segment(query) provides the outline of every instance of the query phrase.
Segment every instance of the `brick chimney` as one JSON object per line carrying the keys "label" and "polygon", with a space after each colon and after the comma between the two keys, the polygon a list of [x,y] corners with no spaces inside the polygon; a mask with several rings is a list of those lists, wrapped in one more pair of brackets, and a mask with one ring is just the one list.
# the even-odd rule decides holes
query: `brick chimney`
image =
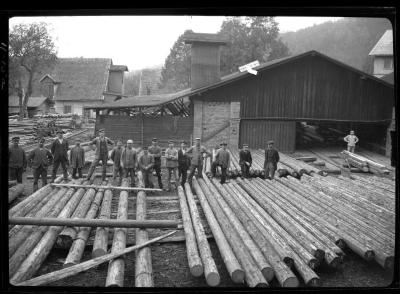
{"label": "brick chimney", "polygon": [[184,40],[185,44],[191,44],[191,89],[196,89],[216,82],[220,80],[220,47],[228,42],[222,36],[217,34],[195,33],[186,33],[184,36]]}

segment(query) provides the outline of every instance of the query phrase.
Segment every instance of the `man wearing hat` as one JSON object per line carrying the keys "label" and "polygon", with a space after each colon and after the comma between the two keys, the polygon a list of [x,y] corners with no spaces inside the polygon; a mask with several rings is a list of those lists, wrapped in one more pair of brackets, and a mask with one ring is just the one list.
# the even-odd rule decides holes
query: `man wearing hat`
{"label": "man wearing hat", "polygon": [[34,193],[38,188],[38,181],[41,176],[42,182],[42,187],[47,185],[47,170],[48,166],[52,164],[53,157],[50,151],[44,147],[45,139],[41,138],[39,141],[39,146],[30,153],[28,157],[28,164],[32,167],[34,179],[33,188]]}
{"label": "man wearing hat", "polygon": [[154,160],[153,156],[149,154],[147,145],[142,148],[142,153],[139,158],[138,163],[139,168],[142,174],[143,179],[145,187],[146,188],[153,188],[153,184],[151,179],[152,173],[152,169],[154,165]]}
{"label": "man wearing hat", "polygon": [[136,169],[138,164],[137,161],[137,156],[136,151],[133,147],[133,143],[132,139],[127,141],[127,146],[123,149],[121,155],[120,164],[124,171],[124,177],[128,177],[128,173],[130,175],[131,181],[131,187],[134,187],[135,181],[135,167]]}
{"label": "man wearing hat", "polygon": [[161,160],[162,150],[160,146],[158,146],[158,142],[157,138],[153,138],[152,141],[152,145],[148,147],[148,153],[153,156],[154,160],[154,169],[156,173],[158,180],[158,184],[160,189],[163,189],[163,186],[161,176]]}
{"label": "man wearing hat", "polygon": [[82,168],[84,167],[85,163],[85,153],[84,149],[80,145],[80,141],[78,140],[73,148],[71,149],[70,154],[70,164],[72,168],[72,178],[76,179],[76,174],[78,170],[79,179],[80,178],[82,178]]}
{"label": "man wearing hat", "polygon": [[176,190],[178,189],[179,181],[177,167],[178,169],[178,152],[179,151],[174,148],[174,142],[170,140],[168,143],[169,145],[165,152],[166,164],[167,172],[167,178],[168,186],[167,191],[171,191],[171,173],[173,173],[175,182]]}
{"label": "man wearing hat", "polygon": [[183,188],[185,184],[187,179],[187,170],[189,169],[190,165],[190,159],[188,155],[187,154],[187,143],[184,141],[181,142],[181,147],[178,151],[178,175],[181,179],[181,184]]}
{"label": "man wearing hat", "polygon": [[65,133],[61,130],[57,130],[57,137],[53,142],[51,146],[51,152],[53,156],[54,159],[52,177],[51,182],[55,182],[54,181],[56,177],[57,171],[61,163],[61,165],[63,170],[63,174],[64,180],[68,180],[68,175],[67,168],[69,164],[68,160],[68,156],[67,151],[68,153],[69,148],[67,140],[63,138],[63,133]]}
{"label": "man wearing hat", "polygon": [[217,151],[215,157],[215,161],[212,163],[211,170],[213,177],[215,177],[216,171],[217,166],[221,167],[221,179],[220,184],[224,184],[226,180],[227,170],[229,168],[230,164],[230,155],[228,151],[226,149],[227,143],[224,142],[220,144],[221,148]]}
{"label": "man wearing hat", "polygon": [[278,151],[274,148],[274,143],[272,140],[267,142],[267,149],[265,149],[265,160],[264,164],[265,174],[265,178],[269,177],[271,180],[274,179],[274,175],[277,168],[277,163],[278,163],[280,159]]}
{"label": "man wearing hat", "polygon": [[249,171],[252,164],[252,158],[250,150],[248,148],[248,144],[243,144],[243,148],[239,153],[239,164],[241,168],[242,176],[245,178],[249,178]]}
{"label": "man wearing hat", "polygon": [[199,179],[200,178],[202,178],[203,160],[203,154],[206,154],[206,156],[211,157],[212,155],[205,147],[201,145],[201,140],[200,138],[196,138],[196,140],[195,145],[190,147],[187,151],[187,154],[191,155],[191,161],[190,170],[188,178],[188,182],[191,186],[192,184],[192,178],[194,175],[196,168],[197,170]]}
{"label": "man wearing hat", "polygon": [[91,180],[90,179],[96,167],[101,160],[102,163],[102,180],[103,182],[106,178],[106,173],[108,157],[108,144],[114,145],[113,141],[106,137],[105,136],[105,130],[101,128],[98,132],[99,136],[94,139],[93,138],[92,144],[95,148],[95,157],[92,163],[88,172],[87,180]]}
{"label": "man wearing hat", "polygon": [[25,151],[19,146],[19,142],[20,138],[18,137],[13,137],[12,140],[13,144],[9,147],[9,166],[10,180],[16,180],[18,184],[19,183],[22,183],[22,175],[23,173],[26,169],[27,164],[26,155]]}

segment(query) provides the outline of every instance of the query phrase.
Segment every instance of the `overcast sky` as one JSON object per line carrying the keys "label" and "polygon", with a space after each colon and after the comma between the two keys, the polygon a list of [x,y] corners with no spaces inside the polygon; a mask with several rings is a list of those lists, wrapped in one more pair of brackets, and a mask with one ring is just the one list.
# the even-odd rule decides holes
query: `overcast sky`
{"label": "overcast sky", "polygon": [[[134,70],[163,64],[177,38],[187,29],[191,29],[195,32],[216,33],[219,29],[225,17],[213,16],[94,16],[69,16],[67,17],[20,17],[10,19],[10,26],[22,22],[26,23],[43,21],[50,24],[51,32],[58,50],[58,57],[73,57],[112,58],[114,64],[127,65],[129,70]],[[276,17],[281,32],[294,31],[328,21],[336,21],[339,17]]]}

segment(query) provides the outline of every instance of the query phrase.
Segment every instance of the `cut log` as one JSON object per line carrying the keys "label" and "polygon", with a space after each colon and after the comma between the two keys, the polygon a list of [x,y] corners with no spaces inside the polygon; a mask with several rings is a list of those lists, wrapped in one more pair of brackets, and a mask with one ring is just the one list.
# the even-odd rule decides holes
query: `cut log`
{"label": "cut log", "polygon": [[315,157],[307,156],[303,156],[301,157],[297,157],[294,159],[299,160],[306,162],[313,162],[317,161],[317,158]]}
{"label": "cut log", "polygon": [[161,191],[163,190],[154,188],[134,187],[126,187],[112,186],[108,186],[90,185],[92,186],[86,185],[70,184],[66,183],[62,183],[58,184],[59,183],[53,183],[52,186],[61,187],[66,187],[95,189],[107,189],[123,191],[156,191],[163,192]]}

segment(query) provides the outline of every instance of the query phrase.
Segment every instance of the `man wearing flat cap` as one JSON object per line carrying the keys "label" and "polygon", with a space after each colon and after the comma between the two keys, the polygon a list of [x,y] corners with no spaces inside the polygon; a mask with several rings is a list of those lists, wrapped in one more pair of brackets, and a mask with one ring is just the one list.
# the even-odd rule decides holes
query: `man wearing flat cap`
{"label": "man wearing flat cap", "polygon": [[274,148],[274,143],[272,140],[267,142],[267,147],[265,150],[265,160],[264,164],[265,174],[265,178],[274,179],[274,175],[276,170],[277,170],[277,163],[278,163],[280,159],[278,151]]}
{"label": "man wearing flat cap", "polygon": [[194,175],[196,168],[197,170],[199,179],[200,178],[202,178],[203,160],[203,155],[206,154],[206,156],[211,157],[212,155],[205,147],[201,145],[201,139],[199,138],[194,139],[196,140],[195,145],[190,147],[187,151],[186,153],[191,156],[191,161],[190,170],[188,178],[188,182],[192,187],[192,179]]}
{"label": "man wearing flat cap", "polygon": [[27,163],[26,154],[24,150],[19,146],[19,142],[20,138],[18,137],[13,137],[12,140],[13,144],[9,147],[9,168],[10,180],[16,180],[18,184],[19,183],[22,183],[22,175],[23,173],[26,169]]}
{"label": "man wearing flat cap", "polygon": [[239,164],[241,168],[242,176],[242,177],[247,178],[249,178],[249,171],[252,164],[252,158],[250,150],[248,148],[248,144],[243,144],[243,148],[239,153]]}
{"label": "man wearing flat cap", "polygon": [[33,193],[38,189],[38,181],[41,176],[42,183],[42,187],[47,185],[47,170],[48,166],[52,164],[53,157],[50,151],[44,147],[45,139],[41,138],[39,141],[38,147],[31,152],[28,157],[28,165],[32,168],[33,172],[34,181],[33,186]]}
{"label": "man wearing flat cap", "polygon": [[176,190],[177,190],[179,185],[178,170],[177,172],[178,164],[178,150],[174,148],[174,142],[170,140],[168,144],[170,144],[169,145],[165,152],[166,163],[167,173],[167,180],[168,186],[167,191],[171,191],[171,173],[173,173],[175,182]]}
{"label": "man wearing flat cap", "polygon": [[215,177],[216,171],[217,166],[221,167],[221,178],[220,183],[223,184],[225,183],[227,174],[227,169],[229,168],[230,164],[230,154],[226,149],[227,145],[228,144],[224,142],[220,144],[221,148],[217,151],[215,157],[215,161],[212,163],[211,170],[213,177]]}
{"label": "man wearing flat cap", "polygon": [[159,147],[157,138],[153,138],[152,141],[152,145],[148,147],[148,153],[152,156],[154,160],[154,164],[153,167],[156,173],[158,180],[158,184],[160,189],[163,189],[163,186],[161,176],[161,162],[162,150],[160,146]]}
{"label": "man wearing flat cap", "polygon": [[135,183],[135,168],[136,170],[138,164],[136,151],[133,147],[133,141],[128,139],[127,144],[127,145],[122,151],[120,160],[120,164],[123,169],[124,173],[124,177],[128,177],[128,175],[130,175],[131,183],[131,187],[134,187]]}
{"label": "man wearing flat cap", "polygon": [[92,148],[95,148],[95,157],[92,163],[88,172],[87,180],[91,180],[90,179],[96,167],[99,163],[101,160],[102,166],[102,181],[106,180],[106,176],[107,162],[109,157],[108,154],[108,144],[114,145],[112,144],[114,144],[112,140],[111,140],[107,137],[105,137],[105,130],[101,128],[98,132],[99,136],[92,140]]}
{"label": "man wearing flat cap", "polygon": [[53,167],[51,183],[52,181],[53,183],[56,177],[57,171],[61,163],[61,168],[62,166],[64,180],[68,180],[68,175],[67,168],[69,164],[68,158],[68,154],[67,154],[69,147],[67,140],[63,137],[63,133],[65,133],[61,130],[57,130],[57,137],[53,142],[51,146],[51,152],[53,156],[54,160]]}

